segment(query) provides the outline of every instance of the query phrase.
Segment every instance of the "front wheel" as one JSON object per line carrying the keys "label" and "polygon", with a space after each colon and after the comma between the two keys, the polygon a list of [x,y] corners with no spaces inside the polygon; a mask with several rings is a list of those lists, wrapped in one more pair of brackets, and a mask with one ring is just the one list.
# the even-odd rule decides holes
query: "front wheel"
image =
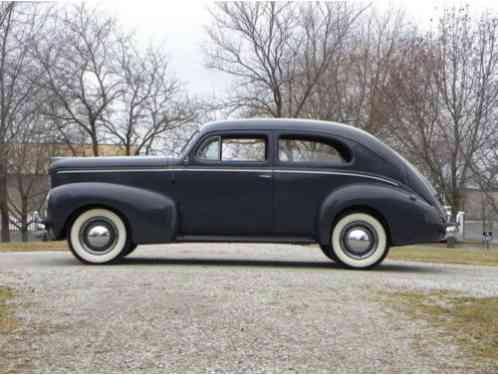
{"label": "front wheel", "polygon": [[360,212],[356,212],[345,215],[337,222],[332,231],[330,239],[333,257],[341,264],[349,268],[358,269],[365,269],[370,268],[382,262],[388,253],[389,247],[385,228],[380,221],[370,214]]}
{"label": "front wheel", "polygon": [[125,257],[129,255],[133,252],[135,251],[138,246],[138,245],[133,243],[122,253],[121,257]]}
{"label": "front wheel", "polygon": [[95,208],[83,212],[74,220],[69,229],[68,238],[69,247],[75,257],[84,263],[93,264],[104,264],[113,262],[128,252],[132,245],[126,226],[120,216],[113,212],[107,209]]}

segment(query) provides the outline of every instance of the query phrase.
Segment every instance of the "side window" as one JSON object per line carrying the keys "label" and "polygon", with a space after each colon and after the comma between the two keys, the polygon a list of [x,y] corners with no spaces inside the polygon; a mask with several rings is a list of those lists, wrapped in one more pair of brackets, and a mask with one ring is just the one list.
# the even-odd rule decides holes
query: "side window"
{"label": "side window", "polygon": [[206,140],[198,150],[196,155],[198,159],[213,161],[220,161],[220,137],[213,137]]}
{"label": "side window", "polygon": [[284,136],[279,138],[278,145],[278,156],[280,161],[287,162],[328,162],[345,163],[350,161],[351,157],[348,150],[343,146],[335,143],[326,139],[312,138],[297,136]]}
{"label": "side window", "polygon": [[267,143],[265,137],[222,137],[222,161],[249,161],[260,162],[266,160],[267,150]]}

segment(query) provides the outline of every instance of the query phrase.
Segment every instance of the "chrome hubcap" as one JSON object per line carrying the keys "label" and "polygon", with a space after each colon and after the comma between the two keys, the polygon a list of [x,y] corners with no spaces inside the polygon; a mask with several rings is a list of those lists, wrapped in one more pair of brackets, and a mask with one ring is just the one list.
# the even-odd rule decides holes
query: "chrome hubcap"
{"label": "chrome hubcap", "polygon": [[357,255],[361,255],[368,251],[372,246],[373,240],[369,230],[361,227],[353,227],[346,232],[344,241],[349,251]]}
{"label": "chrome hubcap", "polygon": [[378,239],[375,229],[368,223],[363,221],[356,221],[348,224],[342,231],[340,237],[343,251],[350,257],[356,259],[363,259],[367,258],[375,252],[376,250]]}
{"label": "chrome hubcap", "polygon": [[104,248],[108,246],[111,240],[111,234],[109,230],[106,226],[102,225],[94,225],[87,231],[86,236],[86,242],[91,246],[95,248]]}
{"label": "chrome hubcap", "polygon": [[103,217],[89,219],[81,228],[79,235],[80,241],[88,252],[95,255],[104,255],[112,250],[117,239],[117,230],[114,223],[108,219]]}

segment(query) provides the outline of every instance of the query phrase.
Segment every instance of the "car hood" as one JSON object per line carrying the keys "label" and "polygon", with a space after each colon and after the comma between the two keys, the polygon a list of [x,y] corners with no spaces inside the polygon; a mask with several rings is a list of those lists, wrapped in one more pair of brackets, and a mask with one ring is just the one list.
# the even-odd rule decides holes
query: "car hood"
{"label": "car hood", "polygon": [[106,168],[110,169],[117,168],[150,168],[167,167],[171,165],[175,165],[180,163],[180,159],[172,159],[163,157],[145,156],[121,156],[117,157],[72,157],[52,158],[53,161],[50,167],[51,170],[76,169],[101,169]]}

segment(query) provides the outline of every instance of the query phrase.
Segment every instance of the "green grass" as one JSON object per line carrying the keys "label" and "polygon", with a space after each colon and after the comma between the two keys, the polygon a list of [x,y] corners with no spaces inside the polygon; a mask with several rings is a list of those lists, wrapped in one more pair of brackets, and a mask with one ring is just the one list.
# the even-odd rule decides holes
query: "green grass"
{"label": "green grass", "polygon": [[489,250],[481,248],[478,244],[464,244],[454,248],[447,248],[445,244],[436,244],[432,245],[422,245],[398,247],[392,248],[387,259],[424,262],[457,264],[472,265],[498,266],[498,251],[495,247]]}
{"label": "green grass", "polygon": [[8,332],[14,328],[15,324],[14,320],[13,320],[10,307],[6,302],[13,297],[13,293],[9,288],[0,287],[0,335]]}
{"label": "green grass", "polygon": [[68,250],[66,241],[32,241],[30,242],[18,242],[0,243],[0,252],[21,252],[44,251],[63,251]]}
{"label": "green grass", "polygon": [[498,297],[480,298],[463,296],[447,291],[427,293],[413,291],[388,294],[383,294],[388,305],[400,310],[412,318],[425,320],[435,327],[443,331],[448,338],[459,347],[463,355],[468,356],[478,368],[493,372],[498,372]]}

